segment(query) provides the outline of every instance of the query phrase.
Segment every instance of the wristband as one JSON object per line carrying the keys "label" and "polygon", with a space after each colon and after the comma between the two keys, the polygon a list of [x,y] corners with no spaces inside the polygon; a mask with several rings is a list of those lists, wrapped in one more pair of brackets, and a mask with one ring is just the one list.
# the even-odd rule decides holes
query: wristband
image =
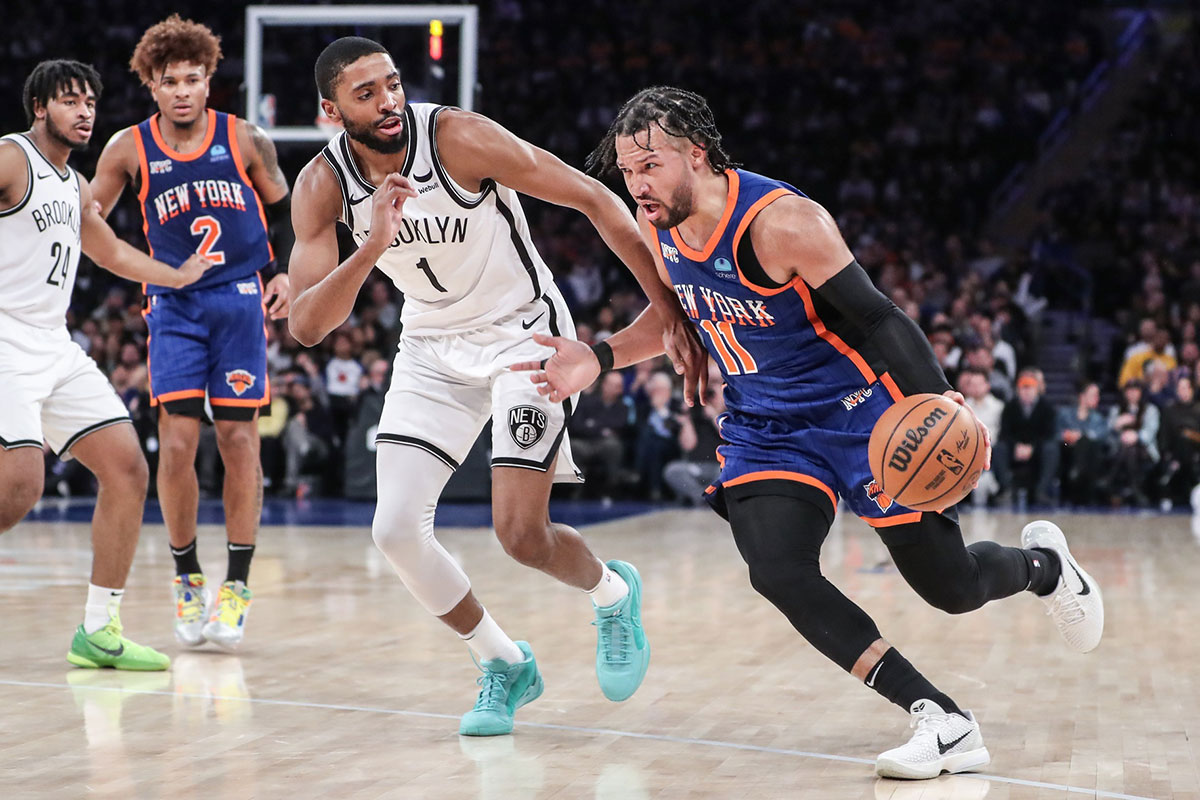
{"label": "wristband", "polygon": [[601,373],[612,370],[614,366],[614,356],[612,348],[606,340],[590,347],[599,362]]}

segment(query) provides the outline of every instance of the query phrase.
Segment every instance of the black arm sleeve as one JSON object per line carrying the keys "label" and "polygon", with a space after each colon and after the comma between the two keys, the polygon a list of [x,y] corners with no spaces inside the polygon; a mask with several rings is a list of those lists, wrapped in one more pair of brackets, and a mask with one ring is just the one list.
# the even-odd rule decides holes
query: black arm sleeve
{"label": "black arm sleeve", "polygon": [[277,202],[270,204],[263,204],[268,223],[268,234],[274,252],[276,265],[276,274],[287,272],[291,254],[295,241],[295,237],[290,215],[290,193]]}
{"label": "black arm sleeve", "polygon": [[860,329],[884,360],[893,379],[905,395],[928,392],[941,394],[951,389],[928,340],[918,325],[905,314],[886,296],[877,289],[857,261],[853,261],[814,291],[835,308],[850,322]]}

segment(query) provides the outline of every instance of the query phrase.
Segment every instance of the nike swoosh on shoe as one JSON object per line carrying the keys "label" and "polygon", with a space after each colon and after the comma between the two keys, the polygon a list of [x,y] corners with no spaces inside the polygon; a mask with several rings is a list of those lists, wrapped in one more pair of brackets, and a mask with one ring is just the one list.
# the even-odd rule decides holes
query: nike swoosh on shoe
{"label": "nike swoosh on shoe", "polygon": [[937,745],[939,750],[939,754],[944,755],[951,749],[966,738],[971,733],[970,729],[964,734],[948,743],[943,744],[940,738],[940,733],[937,737]]}

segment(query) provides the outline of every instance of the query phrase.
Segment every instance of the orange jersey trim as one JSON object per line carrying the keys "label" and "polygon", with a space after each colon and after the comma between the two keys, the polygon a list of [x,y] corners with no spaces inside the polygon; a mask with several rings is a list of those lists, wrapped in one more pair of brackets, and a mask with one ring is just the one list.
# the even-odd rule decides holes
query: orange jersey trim
{"label": "orange jersey trim", "polygon": [[768,470],[748,473],[723,482],[726,487],[739,485],[764,480],[788,480],[809,485],[821,490],[827,495],[836,510],[837,504],[836,496],[832,489],[823,482],[811,476],[796,472],[777,470]]}
{"label": "orange jersey trim", "polygon": [[884,528],[913,523],[920,521],[923,512],[910,512],[912,513],[898,515],[893,517],[877,518],[860,517],[869,525],[874,528]]}
{"label": "orange jersey trim", "polygon": [[782,286],[775,288],[762,287],[749,281],[741,271],[737,256],[741,239],[756,216],[764,208],[782,197],[794,194],[784,188],[778,188],[765,195],[758,200],[748,209],[738,226],[734,235],[732,245],[734,265],[737,269],[738,279],[744,286],[761,295],[772,296],[794,288],[794,284],[801,279],[798,275]]}
{"label": "orange jersey trim", "polygon": [[156,113],[149,119],[149,126],[156,145],[168,156],[174,160],[187,162],[196,160],[208,150],[215,136],[216,118],[216,112],[212,109],[207,109],[207,130],[202,144],[195,150],[187,154],[181,154],[168,146],[162,136],[158,124],[161,113]]}
{"label": "orange jersey trim", "polygon": [[259,407],[265,405],[269,405],[269,401],[263,402],[267,398],[261,399],[223,398],[210,397],[209,402],[214,406],[239,407]]}
{"label": "orange jersey trim", "polygon": [[894,401],[898,401],[904,398],[905,396],[888,371],[879,376],[880,381],[890,394]]}
{"label": "orange jersey trim", "polygon": [[[131,128],[133,133],[135,146],[139,162],[140,184],[138,195],[139,204],[143,219],[143,230],[150,256],[154,257],[154,252],[148,236],[149,223],[146,213],[146,200],[148,196],[150,177],[148,161],[140,129],[136,125]],[[142,283],[143,293],[146,293],[147,283]]]}
{"label": "orange jersey trim", "polygon": [[697,262],[704,262],[711,256],[727,227],[736,205],[740,184],[740,178],[735,170],[726,170],[725,174],[728,180],[728,191],[726,204],[723,214],[716,227],[701,251],[696,251],[684,242],[678,232],[678,228],[670,228],[670,234],[672,239],[682,254]]}
{"label": "orange jersey trim", "polygon": [[258,206],[259,217],[265,231],[268,235],[267,240],[269,255],[273,261],[274,256],[269,237],[269,227],[265,215],[265,206],[248,174],[241,155],[240,146],[238,142],[236,126],[237,118],[230,113],[227,117],[228,131],[227,135],[230,143],[231,154],[238,173],[246,185],[254,195]]}
{"label": "orange jersey trim", "polygon": [[877,377],[866,361],[857,350],[850,347],[838,336],[826,328],[823,322],[816,313],[815,308],[809,288],[803,280],[793,282],[794,288],[802,298],[809,321],[816,334],[852,361],[869,384],[875,382]]}
{"label": "orange jersey trim", "polygon": [[155,404],[165,402],[196,397],[204,397],[206,391],[202,390],[181,390],[170,392],[151,398]]}

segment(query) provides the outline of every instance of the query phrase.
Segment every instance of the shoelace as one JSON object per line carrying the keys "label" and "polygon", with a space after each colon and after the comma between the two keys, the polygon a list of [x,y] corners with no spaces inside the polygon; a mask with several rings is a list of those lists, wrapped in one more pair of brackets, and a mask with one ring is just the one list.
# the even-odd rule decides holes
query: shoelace
{"label": "shoelace", "polygon": [[1071,625],[1083,621],[1086,615],[1075,593],[1068,589],[1064,583],[1054,595],[1047,609],[1047,614],[1055,617],[1056,621],[1060,626]]}
{"label": "shoelace", "polygon": [[632,628],[632,622],[622,614],[615,615],[594,620],[591,624],[598,628],[601,649],[606,663],[611,664],[630,664],[630,653],[633,633]]}
{"label": "shoelace", "polygon": [[201,619],[203,614],[203,599],[201,594],[194,587],[187,589],[191,594],[192,600],[185,600],[180,594],[177,605],[177,615],[183,623],[192,623]]}
{"label": "shoelace", "polygon": [[222,596],[220,600],[219,610],[217,616],[223,621],[232,626],[236,626],[237,620],[241,613],[240,603],[241,599],[235,592],[222,592]]}
{"label": "shoelace", "polygon": [[483,674],[477,679],[477,683],[481,688],[479,696],[473,710],[477,711],[492,710],[498,710],[505,705],[507,698],[507,693],[506,683],[510,676],[506,673],[484,670]]}

